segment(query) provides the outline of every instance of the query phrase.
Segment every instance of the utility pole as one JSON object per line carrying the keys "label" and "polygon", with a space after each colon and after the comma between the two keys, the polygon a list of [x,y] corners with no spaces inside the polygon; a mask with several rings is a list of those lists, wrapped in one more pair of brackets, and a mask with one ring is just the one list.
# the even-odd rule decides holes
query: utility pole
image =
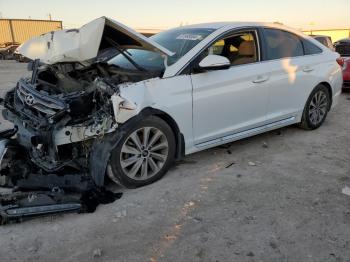
{"label": "utility pole", "polygon": [[315,26],[315,22],[311,22],[309,23],[310,27],[310,32],[312,36],[313,34],[313,27]]}

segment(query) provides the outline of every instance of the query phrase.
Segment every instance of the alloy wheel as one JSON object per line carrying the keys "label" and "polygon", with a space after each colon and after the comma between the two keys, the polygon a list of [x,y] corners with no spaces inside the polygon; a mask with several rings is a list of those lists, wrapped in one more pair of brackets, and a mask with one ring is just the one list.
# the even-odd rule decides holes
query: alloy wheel
{"label": "alloy wheel", "polygon": [[317,125],[321,123],[324,119],[327,113],[328,107],[328,100],[327,96],[324,91],[319,91],[317,92],[316,92],[311,101],[309,108],[309,118],[311,123],[316,126]]}
{"label": "alloy wheel", "polygon": [[168,157],[169,149],[169,144],[166,136],[162,131],[154,127],[143,127],[130,134],[125,141],[121,149],[120,160],[120,165],[124,173],[130,178],[136,180],[145,180],[150,178],[157,174],[163,167]]}

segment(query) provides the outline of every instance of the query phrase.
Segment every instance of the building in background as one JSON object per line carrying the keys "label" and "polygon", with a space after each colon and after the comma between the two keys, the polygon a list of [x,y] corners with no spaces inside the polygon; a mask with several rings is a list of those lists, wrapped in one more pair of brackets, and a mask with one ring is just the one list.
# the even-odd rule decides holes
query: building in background
{"label": "building in background", "polygon": [[333,39],[332,40],[333,43],[341,39],[347,38],[350,37],[350,29],[322,29],[318,30],[315,30],[303,31],[305,34],[310,35],[322,35],[329,36]]}
{"label": "building in background", "polygon": [[44,20],[19,19],[0,19],[0,46],[6,43],[18,43],[20,44],[35,36],[37,36],[48,32],[62,29],[62,21]]}

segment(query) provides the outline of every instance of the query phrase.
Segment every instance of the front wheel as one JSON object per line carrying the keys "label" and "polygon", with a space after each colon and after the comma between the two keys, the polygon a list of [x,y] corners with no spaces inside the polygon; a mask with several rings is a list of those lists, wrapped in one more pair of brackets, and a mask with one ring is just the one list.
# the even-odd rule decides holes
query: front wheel
{"label": "front wheel", "polygon": [[151,183],[161,178],[167,172],[175,158],[175,149],[176,145],[173,132],[166,122],[155,116],[151,116],[143,120],[136,122],[127,130],[118,144],[111,154],[110,165],[108,172],[109,177],[115,182],[129,188],[133,188],[143,186]]}
{"label": "front wheel", "polygon": [[331,102],[330,94],[327,88],[323,85],[319,85],[311,93],[305,106],[302,118],[300,125],[301,128],[309,130],[313,130],[318,128],[322,125],[326,118],[328,112],[330,108]]}

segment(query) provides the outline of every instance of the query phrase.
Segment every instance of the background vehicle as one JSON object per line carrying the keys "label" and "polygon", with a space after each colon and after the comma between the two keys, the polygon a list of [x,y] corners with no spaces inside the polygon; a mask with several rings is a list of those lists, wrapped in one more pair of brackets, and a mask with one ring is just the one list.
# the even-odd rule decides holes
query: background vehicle
{"label": "background vehicle", "polygon": [[322,35],[309,35],[319,42],[333,51],[335,50],[333,44],[331,37]]}
{"label": "background vehicle", "polygon": [[14,53],[17,48],[20,44],[19,43],[7,42],[8,43],[4,43],[0,48],[0,60],[11,59],[15,58],[14,57]]}
{"label": "background vehicle", "polygon": [[343,77],[344,85],[343,89],[349,89],[350,87],[350,38],[346,38],[338,41],[335,44],[335,51],[339,53],[343,59]]}
{"label": "background vehicle", "polygon": [[[341,90],[342,79],[341,70],[337,60],[340,56],[313,39],[281,25],[258,23],[213,23],[181,27],[166,31],[148,38],[113,20],[103,17],[91,22],[78,30],[64,30],[37,37],[22,45],[19,52],[30,59],[41,58],[30,64],[33,72],[30,78],[20,79],[16,87],[5,96],[3,117],[14,123],[16,129],[7,132],[1,148],[17,148],[8,156],[4,156],[0,165],[2,171],[12,174],[11,182],[28,172],[43,173],[87,172],[97,185],[103,185],[105,173],[114,181],[128,187],[137,187],[152,183],[163,176],[176,158],[206,149],[285,126],[299,124],[302,128],[311,130],[320,127],[325,120],[330,108],[337,103]],[[32,49],[32,45],[41,48]],[[14,169],[20,165],[22,169]]]}

